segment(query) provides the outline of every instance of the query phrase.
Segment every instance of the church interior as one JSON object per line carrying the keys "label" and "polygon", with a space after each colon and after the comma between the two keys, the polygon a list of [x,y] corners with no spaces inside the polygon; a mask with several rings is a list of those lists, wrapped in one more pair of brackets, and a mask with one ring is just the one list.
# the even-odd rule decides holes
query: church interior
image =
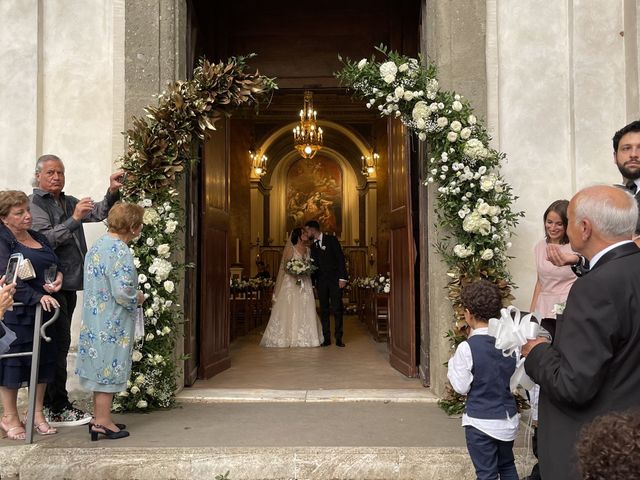
{"label": "church interior", "polygon": [[[187,44],[189,72],[201,56],[213,60],[254,52],[258,55],[248,61],[251,68],[275,79],[279,88],[259,110],[245,109],[236,112],[203,144],[200,166],[193,167],[188,188],[193,210],[201,212],[200,224],[192,226],[193,245],[187,245],[187,258],[201,269],[187,274],[187,292],[197,305],[198,289],[209,292],[205,301],[186,315],[189,334],[185,340],[185,349],[193,358],[184,382],[209,378],[231,366],[229,343],[265,323],[268,318],[269,298],[256,299],[254,307],[247,307],[247,280],[259,275],[276,277],[284,246],[292,229],[314,219],[319,221],[322,230],[338,238],[345,254],[351,284],[345,295],[345,307],[366,324],[369,315],[369,336],[380,342],[388,341],[388,294],[364,300],[365,291],[357,288],[357,280],[391,272],[390,243],[390,127],[388,121],[350,96],[333,75],[342,65],[340,58],[370,57],[373,45],[384,45],[414,57],[419,51],[420,1],[408,1],[398,10],[390,0],[341,2],[333,0],[324,3],[321,11],[299,2],[280,2],[278,10],[263,2],[213,2],[193,0],[189,7]],[[313,118],[312,128],[322,132],[322,143],[309,154],[304,152],[304,142],[294,143],[295,128],[305,128],[300,117]],[[403,375],[415,376],[419,344],[411,345],[412,368]],[[419,183],[416,165],[406,165],[412,185]],[[402,325],[413,334],[418,330],[413,314]],[[225,299],[223,284],[231,276],[231,304]],[[409,145],[414,163],[418,146],[417,140]],[[216,325],[227,309],[229,325]],[[405,258],[406,270],[412,270],[411,259]],[[270,297],[269,292],[257,292],[255,297]],[[211,207],[218,198],[223,206]],[[413,185],[406,190],[415,196]]]}

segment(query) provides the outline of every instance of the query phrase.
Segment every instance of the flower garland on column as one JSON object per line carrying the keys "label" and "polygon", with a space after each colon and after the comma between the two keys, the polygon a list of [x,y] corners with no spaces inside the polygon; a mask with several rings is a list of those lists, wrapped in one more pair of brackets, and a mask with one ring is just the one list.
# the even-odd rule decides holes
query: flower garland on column
{"label": "flower garland on column", "polygon": [[[447,334],[453,350],[465,337],[462,328],[465,324],[460,298],[461,287],[479,278],[486,278],[500,286],[505,302],[511,299],[512,282],[507,268],[509,241],[513,229],[523,214],[512,209],[515,198],[511,188],[500,174],[499,168],[506,155],[489,147],[490,138],[484,126],[477,118],[470,103],[459,94],[439,89],[436,67],[420,58],[412,58],[390,51],[383,45],[375,49],[384,56],[384,61],[376,61],[375,56],[357,62],[339,57],[345,66],[336,75],[341,84],[351,89],[356,97],[365,100],[367,108],[378,110],[380,116],[396,117],[423,141],[428,142],[426,185],[433,184],[436,189],[436,214],[440,240],[434,245],[448,266],[448,296],[452,303],[455,315],[454,327]],[[464,399],[449,388],[447,397],[440,405],[451,414],[462,410]]]}
{"label": "flower garland on column", "polygon": [[136,342],[133,353],[133,367],[127,390],[117,395],[113,406],[115,410],[145,410],[168,407],[173,405],[178,368],[175,350],[177,333],[176,328],[182,321],[182,312],[178,303],[178,283],[185,266],[174,255],[181,247],[181,234],[185,220],[183,213],[183,200],[178,190],[182,173],[186,164],[195,160],[192,150],[194,139],[204,139],[207,130],[215,130],[215,122],[243,105],[258,104],[259,100],[277,87],[273,79],[254,73],[246,72],[248,59],[254,54],[244,57],[232,57],[228,61],[215,64],[203,59],[194,71],[193,80],[173,82],[158,98],[158,105],[145,107],[145,117],[133,118],[133,127],[126,132],[127,150],[120,163],[127,176],[123,188],[123,200],[144,205],[144,226],[141,236],[131,247],[139,277],[139,284],[144,293],[145,337]]}

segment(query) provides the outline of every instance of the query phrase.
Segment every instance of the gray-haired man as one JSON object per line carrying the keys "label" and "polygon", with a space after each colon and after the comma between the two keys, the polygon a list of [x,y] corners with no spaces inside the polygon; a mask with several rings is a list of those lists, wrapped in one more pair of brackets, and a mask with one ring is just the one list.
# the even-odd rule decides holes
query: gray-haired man
{"label": "gray-haired man", "polygon": [[34,229],[44,234],[59,258],[62,272],[64,276],[62,289],[55,296],[60,304],[60,315],[50,330],[57,348],[56,371],[54,382],[48,385],[44,402],[50,424],[62,425],[80,425],[88,423],[91,419],[91,415],[75,408],[69,399],[66,387],[67,375],[67,357],[70,345],[71,322],[77,299],[77,291],[83,290],[83,275],[84,257],[87,251],[87,247],[82,224],[86,222],[99,222],[106,218],[110,209],[118,199],[123,171],[117,171],[111,175],[109,188],[103,200],[95,203],[90,197],[78,198],[66,195],[63,191],[65,184],[65,169],[62,160],[54,155],[44,155],[37,159],[33,193],[30,197]]}

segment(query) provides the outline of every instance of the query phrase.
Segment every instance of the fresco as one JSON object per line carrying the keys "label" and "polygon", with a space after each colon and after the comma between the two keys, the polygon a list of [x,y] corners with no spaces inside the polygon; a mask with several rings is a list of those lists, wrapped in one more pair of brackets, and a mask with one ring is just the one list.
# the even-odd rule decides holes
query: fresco
{"label": "fresco", "polygon": [[333,160],[318,155],[314,159],[310,160],[300,158],[291,165],[287,175],[286,208],[287,217],[286,226],[288,232],[298,226],[302,226],[306,221],[316,219],[320,224],[322,230],[331,233],[341,234],[342,226],[343,192],[343,173],[341,167]]}

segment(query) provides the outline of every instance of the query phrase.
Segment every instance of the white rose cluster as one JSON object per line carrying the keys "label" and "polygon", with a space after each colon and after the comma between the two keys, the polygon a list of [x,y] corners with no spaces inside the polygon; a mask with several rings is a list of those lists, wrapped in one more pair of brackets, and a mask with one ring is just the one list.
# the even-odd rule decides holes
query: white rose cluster
{"label": "white rose cluster", "polygon": [[159,214],[155,209],[151,208],[147,208],[144,210],[143,217],[143,223],[146,225],[153,225],[157,223],[160,219],[160,215]]}
{"label": "white rose cluster", "polygon": [[389,61],[380,65],[379,69],[381,77],[385,83],[390,84],[394,82],[396,78],[396,75],[398,71],[398,67],[396,65],[393,61]]}

